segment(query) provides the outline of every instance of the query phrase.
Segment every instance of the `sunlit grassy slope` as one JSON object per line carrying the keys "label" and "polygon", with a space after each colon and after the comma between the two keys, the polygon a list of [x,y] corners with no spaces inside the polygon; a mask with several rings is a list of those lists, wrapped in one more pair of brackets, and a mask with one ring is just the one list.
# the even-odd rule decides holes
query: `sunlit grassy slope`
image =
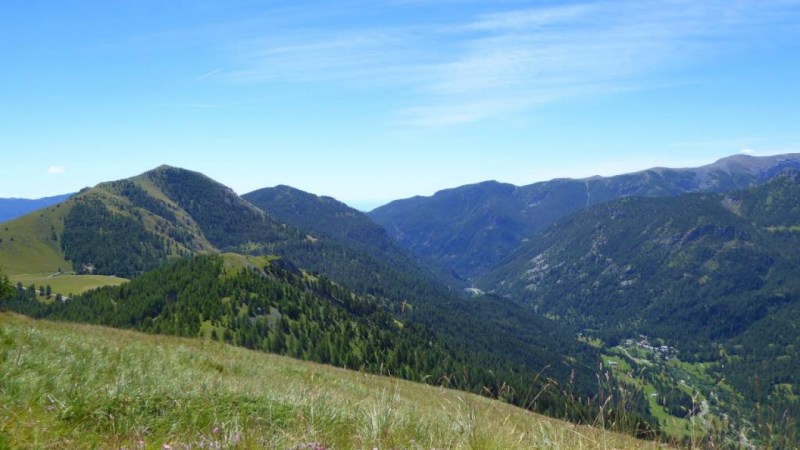
{"label": "sunlit grassy slope", "polygon": [[97,287],[108,285],[117,285],[128,280],[122,278],[94,275],[72,275],[72,264],[65,260],[58,240],[63,231],[63,221],[72,203],[68,201],[35,212],[11,221],[0,224],[0,269],[7,273],[13,283],[21,282],[26,287],[32,284],[36,287],[50,285],[54,294],[59,292],[63,295],[78,294]]}
{"label": "sunlit grassy slope", "polygon": [[533,414],[503,403],[460,392],[329,367],[241,349],[209,341],[149,335],[85,325],[37,321],[7,313],[0,315],[0,448],[184,448],[501,448],[648,448],[656,445],[590,427],[578,426]]}
{"label": "sunlit grassy slope", "polygon": [[50,274],[57,272],[60,268],[64,271],[71,271],[71,264],[64,260],[58,239],[63,229],[63,218],[69,210],[70,202],[66,202],[27,215],[11,221],[0,224],[0,265],[8,275],[46,273]]}

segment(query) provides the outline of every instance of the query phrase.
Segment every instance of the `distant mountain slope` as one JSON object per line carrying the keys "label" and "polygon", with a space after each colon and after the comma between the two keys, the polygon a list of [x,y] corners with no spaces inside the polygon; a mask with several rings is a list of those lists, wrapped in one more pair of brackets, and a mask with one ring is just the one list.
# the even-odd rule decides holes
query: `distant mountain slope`
{"label": "distant mountain slope", "polygon": [[764,185],[730,193],[698,194],[657,198],[626,198],[589,208],[563,219],[520,248],[513,256],[481,279],[479,285],[567,322],[576,323],[611,343],[641,334],[661,339],[677,347],[683,360],[722,360],[720,374],[757,400],[753,386],[761,382],[765,393],[782,383],[789,383],[795,395],[800,394],[796,347],[800,349],[800,331],[796,316],[800,300],[800,171],[786,170]]}
{"label": "distant mountain slope", "polygon": [[418,197],[395,201],[372,211],[367,214],[415,254],[465,278],[477,277],[506,258],[521,244],[556,221],[580,209],[619,198],[634,196],[671,196],[694,192],[725,192],[760,185],[785,168],[800,168],[800,153],[766,157],[732,156],[703,167],[691,169],[654,168],[640,172],[610,177],[595,177],[581,180],[557,179],[521,187],[494,182],[487,182],[441,191],[430,197]]}
{"label": "distant mountain slope", "polygon": [[322,234],[342,242],[355,246],[367,246],[379,248],[390,248],[396,245],[388,236],[385,230],[359,211],[331,197],[314,195],[289,186],[281,185],[271,188],[264,188],[242,195],[243,198],[283,222],[300,229]]}
{"label": "distant mountain slope", "polygon": [[[433,268],[422,267],[420,262],[413,258],[410,252],[390,237],[384,228],[377,224],[365,214],[331,197],[314,195],[288,186],[278,186],[271,188],[265,188],[243,195],[242,197],[280,221],[296,228],[316,238],[321,238],[346,248],[352,253],[351,258],[370,260],[369,265],[385,265],[386,269],[413,274],[417,277],[427,278],[429,284],[437,282],[432,275]],[[457,280],[451,279],[444,275],[437,273],[438,282],[458,284]],[[320,267],[323,271],[338,270],[338,267]],[[419,280],[409,280],[413,284],[419,284]],[[368,269],[368,265],[358,270]]]}
{"label": "distant mountain slope", "polygon": [[274,243],[298,238],[297,230],[289,229],[283,224],[241,198],[231,189],[199,173],[177,168],[163,167],[146,173],[143,177],[145,182],[149,181],[192,218],[208,241],[219,250],[228,251],[255,251],[259,248],[269,249]]}
{"label": "distant mountain slope", "polygon": [[4,222],[24,215],[36,210],[65,201],[74,194],[66,194],[57,196],[47,197],[36,199],[6,198],[0,198],[0,222]]}

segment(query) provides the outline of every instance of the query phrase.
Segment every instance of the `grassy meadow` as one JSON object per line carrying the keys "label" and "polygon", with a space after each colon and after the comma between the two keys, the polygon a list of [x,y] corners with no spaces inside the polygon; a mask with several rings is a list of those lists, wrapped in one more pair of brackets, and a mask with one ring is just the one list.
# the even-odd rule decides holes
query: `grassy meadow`
{"label": "grassy meadow", "polygon": [[488,449],[539,448],[567,449],[612,448],[657,448],[655,444],[586,426],[580,426],[537,415],[500,402],[465,393],[320,365],[233,347],[207,340],[166,337],[78,324],[38,321],[8,313],[0,313],[0,448],[288,448],[292,449],[409,448],[463,448]]}
{"label": "grassy meadow", "polygon": [[26,287],[32,285],[37,287],[50,285],[52,290],[53,294],[60,293],[65,296],[75,295],[83,293],[89,290],[104,286],[113,285],[120,285],[130,280],[113,276],[95,275],[78,275],[70,273],[60,273],[48,274],[25,274],[13,275],[9,277],[13,284],[20,283]]}

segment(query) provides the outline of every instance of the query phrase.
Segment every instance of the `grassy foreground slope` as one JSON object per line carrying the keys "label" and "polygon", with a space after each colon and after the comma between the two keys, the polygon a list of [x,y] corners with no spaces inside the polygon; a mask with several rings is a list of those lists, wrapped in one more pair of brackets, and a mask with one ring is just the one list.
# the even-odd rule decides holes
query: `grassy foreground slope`
{"label": "grassy foreground slope", "polygon": [[149,335],[94,326],[33,320],[9,313],[0,313],[0,430],[0,448],[184,448],[506,448],[641,448],[656,445],[587,426],[579,426],[540,416],[509,405],[470,394],[346,370],[246,350],[211,341]]}

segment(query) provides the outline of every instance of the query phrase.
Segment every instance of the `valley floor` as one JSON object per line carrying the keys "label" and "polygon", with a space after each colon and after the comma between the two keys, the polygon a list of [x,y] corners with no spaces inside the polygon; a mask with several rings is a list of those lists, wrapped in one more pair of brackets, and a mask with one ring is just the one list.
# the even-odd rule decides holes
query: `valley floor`
{"label": "valley floor", "polygon": [[206,340],[157,336],[86,325],[39,321],[8,313],[0,314],[0,448],[288,448],[292,449],[407,448],[470,448],[491,449],[534,448],[577,449],[604,448],[659,448],[658,444],[639,440],[587,426],[580,426],[537,415],[500,402],[465,393],[250,351]]}

